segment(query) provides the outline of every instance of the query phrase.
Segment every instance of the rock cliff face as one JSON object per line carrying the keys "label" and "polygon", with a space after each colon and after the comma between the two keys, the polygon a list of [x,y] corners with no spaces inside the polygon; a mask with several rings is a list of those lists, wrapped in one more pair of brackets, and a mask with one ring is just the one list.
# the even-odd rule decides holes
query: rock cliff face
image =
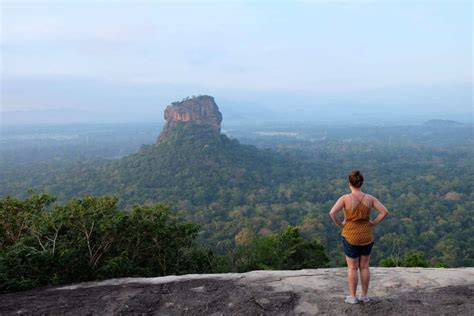
{"label": "rock cliff face", "polygon": [[347,272],[345,268],[333,268],[331,269],[309,269],[289,271],[253,271],[245,273],[203,274],[174,275],[152,278],[128,278],[76,284],[62,287],[36,289],[28,291],[0,295],[0,315],[38,314],[93,315],[139,314],[158,315],[339,315],[471,315],[474,308],[474,268],[443,269],[423,268],[371,268],[371,281],[369,291],[370,302],[351,305],[344,303],[344,297],[347,293]]}
{"label": "rock cliff face", "polygon": [[215,129],[216,133],[220,133],[222,119],[222,115],[212,96],[203,95],[198,97],[188,98],[180,102],[174,102],[165,108],[164,117],[166,122],[159,136],[158,141],[165,139],[176,125],[180,123],[192,123],[200,125],[208,125]]}

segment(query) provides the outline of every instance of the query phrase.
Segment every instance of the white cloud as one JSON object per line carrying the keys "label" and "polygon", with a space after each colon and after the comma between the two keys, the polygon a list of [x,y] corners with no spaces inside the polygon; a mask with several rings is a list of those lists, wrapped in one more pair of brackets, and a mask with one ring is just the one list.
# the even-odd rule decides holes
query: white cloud
{"label": "white cloud", "polygon": [[[343,1],[296,4],[274,3],[201,2],[197,3],[90,1],[67,2],[63,1],[43,2],[30,5],[10,1],[3,7],[2,56],[4,63],[2,77],[50,75],[89,77],[101,80],[127,81],[131,83],[148,83],[204,86],[211,89],[303,91],[307,93],[326,93],[344,92],[401,85],[440,84],[471,82],[471,55],[463,48],[470,47],[470,38],[464,39],[461,27],[457,39],[452,38],[452,32],[440,32],[446,27],[428,7],[423,23],[431,25],[427,33],[425,28],[416,29],[405,23],[407,6],[399,3],[400,10],[389,10],[398,5],[372,5],[371,0],[354,4]],[[447,16],[446,21],[463,25],[466,21]],[[359,9],[338,10],[342,6]]]}

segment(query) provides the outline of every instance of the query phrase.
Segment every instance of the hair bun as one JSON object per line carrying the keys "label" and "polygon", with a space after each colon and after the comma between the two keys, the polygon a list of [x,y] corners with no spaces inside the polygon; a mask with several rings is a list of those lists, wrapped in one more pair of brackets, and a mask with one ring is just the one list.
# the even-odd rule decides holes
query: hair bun
{"label": "hair bun", "polygon": [[359,170],[355,169],[356,170],[352,170],[349,176],[349,181],[351,184],[353,186],[357,188],[361,187],[364,181],[364,177],[363,176]]}

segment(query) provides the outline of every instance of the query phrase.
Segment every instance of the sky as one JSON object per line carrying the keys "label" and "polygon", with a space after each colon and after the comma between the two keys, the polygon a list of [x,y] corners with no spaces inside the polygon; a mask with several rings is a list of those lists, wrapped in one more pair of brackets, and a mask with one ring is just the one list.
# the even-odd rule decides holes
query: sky
{"label": "sky", "polygon": [[159,121],[167,104],[188,96],[203,94],[214,95],[226,119],[313,120],[321,119],[356,118],[374,121],[387,119],[434,118],[472,120],[472,8],[472,2],[457,0],[435,1],[184,1],[73,1],[42,1],[2,0],[1,5],[1,124],[36,123]]}

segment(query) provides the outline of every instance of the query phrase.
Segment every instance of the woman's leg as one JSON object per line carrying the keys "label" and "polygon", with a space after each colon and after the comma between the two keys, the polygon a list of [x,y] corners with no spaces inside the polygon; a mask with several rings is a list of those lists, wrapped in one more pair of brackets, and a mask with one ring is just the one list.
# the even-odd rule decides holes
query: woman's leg
{"label": "woman's leg", "polygon": [[350,296],[356,297],[356,291],[358,280],[359,259],[360,258],[353,258],[346,256],[346,258],[348,269],[348,280],[349,290]]}
{"label": "woman's leg", "polygon": [[368,289],[369,285],[370,277],[369,264],[370,256],[371,255],[367,256],[362,255],[360,258],[359,264],[361,283],[361,289],[362,287],[361,294],[363,296],[367,296]]}

